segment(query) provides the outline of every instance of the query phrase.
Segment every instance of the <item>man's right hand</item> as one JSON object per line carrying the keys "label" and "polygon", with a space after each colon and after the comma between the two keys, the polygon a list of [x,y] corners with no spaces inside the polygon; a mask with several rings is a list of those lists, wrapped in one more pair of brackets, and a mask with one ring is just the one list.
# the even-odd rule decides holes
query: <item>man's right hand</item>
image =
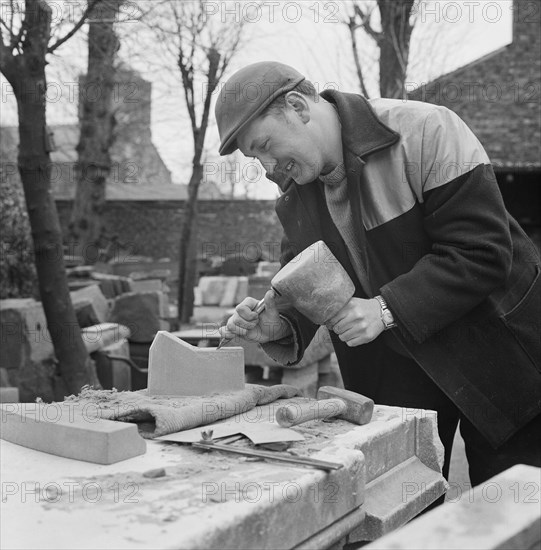
{"label": "man's right hand", "polygon": [[249,297],[245,298],[235,309],[235,313],[230,317],[225,326],[221,327],[219,330],[222,337],[230,338],[238,336],[250,342],[265,343],[283,338],[291,333],[291,329],[288,323],[284,319],[280,317],[276,305],[274,290],[270,289],[265,296],[265,309],[258,315],[254,310],[258,302],[255,298]]}

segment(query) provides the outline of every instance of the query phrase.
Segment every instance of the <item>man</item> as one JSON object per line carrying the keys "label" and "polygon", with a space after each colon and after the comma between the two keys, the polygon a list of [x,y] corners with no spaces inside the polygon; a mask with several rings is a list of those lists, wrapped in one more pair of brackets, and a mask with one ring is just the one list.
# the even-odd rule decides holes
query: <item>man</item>
{"label": "man", "polygon": [[[355,296],[328,324],[346,388],[373,398],[376,403],[438,411],[438,432],[446,450],[444,472],[447,477],[453,437],[460,419],[473,486],[520,462],[540,466],[541,400],[541,262],[537,250],[513,218],[506,212],[490,162],[481,144],[460,118],[448,109],[419,102],[383,99],[367,100],[361,96],[329,90],[317,95],[312,84],[293,68],[273,61],[253,64],[234,74],[221,90],[215,109],[221,141],[221,156],[238,149],[246,156],[258,158],[282,192],[275,208],[285,233],[282,245],[282,265],[319,239],[325,241],[356,284]],[[241,302],[221,334],[236,335],[261,343],[266,352],[279,361],[292,364],[300,360],[317,327],[292,308],[278,307],[272,291],[266,293],[266,310],[258,316],[253,297]]]}

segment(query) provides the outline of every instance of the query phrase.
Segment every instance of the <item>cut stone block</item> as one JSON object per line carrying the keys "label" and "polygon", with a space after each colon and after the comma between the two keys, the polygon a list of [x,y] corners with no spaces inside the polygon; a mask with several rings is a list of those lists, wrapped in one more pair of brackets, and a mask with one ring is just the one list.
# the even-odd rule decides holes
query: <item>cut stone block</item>
{"label": "cut stone block", "polygon": [[214,393],[240,390],[244,388],[244,358],[243,349],[239,347],[229,347],[220,349],[195,347],[164,331],[159,331],[150,347],[149,358],[148,389],[150,395],[188,396],[195,395],[200,396]]}
{"label": "cut stone block", "polygon": [[238,276],[237,291],[235,299],[235,305],[239,304],[243,300],[248,296],[248,276]]}
{"label": "cut stone block", "polygon": [[0,367],[6,370],[10,386],[18,387],[20,392],[20,399],[24,401],[32,401],[39,396],[46,400],[53,400],[55,391],[55,370],[54,349],[41,302],[30,299],[9,299],[0,301]]}
{"label": "cut stone block", "polygon": [[162,281],[159,279],[142,279],[140,280],[136,280],[131,282],[131,287],[134,292],[155,291],[154,290],[158,291],[162,291],[164,290]]}
{"label": "cut stone block", "polygon": [[109,320],[114,323],[117,323],[129,327],[131,334],[130,341],[139,342],[151,342],[158,331],[169,328],[168,322],[165,320],[169,314],[169,309],[167,303],[167,299],[164,293],[159,291],[146,291],[144,292],[134,292],[126,293],[118,297],[114,300]]}
{"label": "cut stone block", "polygon": [[447,484],[441,474],[423,464],[418,457],[413,456],[408,459],[366,485],[365,520],[362,525],[350,534],[350,541],[368,541],[375,540],[401,526],[417,515],[445,492]]}
{"label": "cut stone block", "polygon": [[87,349],[88,353],[92,353],[100,349],[102,349],[130,336],[130,331],[128,327],[114,323],[101,323],[81,330],[82,338]]}
{"label": "cut stone block", "polygon": [[228,311],[229,313],[230,308],[221,307],[217,306],[195,306],[192,317],[190,319],[190,324],[194,324],[197,325],[207,323],[215,323],[229,318]]}
{"label": "cut stone block", "polygon": [[77,301],[73,303],[79,327],[84,328],[101,323],[99,317],[94,308],[94,306],[90,299],[82,299],[81,301]]}
{"label": "cut stone block", "polygon": [[0,387],[0,403],[19,403],[19,392],[18,388],[14,387]]}
{"label": "cut stone block", "polygon": [[24,403],[20,404],[5,404],[0,407],[1,423],[0,437],[7,441],[43,452],[68,458],[101,464],[111,464],[146,453],[146,443],[139,434],[135,424],[123,423],[101,419],[89,416],[81,406],[68,403],[38,404],[34,403]]}
{"label": "cut stone block", "polygon": [[229,277],[223,276],[209,276],[205,277],[201,277],[198,285],[202,293],[202,304],[206,306],[216,306],[220,304]]}
{"label": "cut stone block", "polygon": [[228,277],[226,282],[220,303],[220,307],[231,307],[237,305],[235,301],[237,292],[238,281],[238,277]]}
{"label": "cut stone block", "polygon": [[99,322],[105,322],[108,320],[109,312],[109,306],[107,301],[98,284],[92,284],[78,290],[70,292],[71,299],[73,304],[86,300],[90,300],[92,303],[97,316],[98,316]]}
{"label": "cut stone block", "polygon": [[195,287],[193,288],[194,294],[194,306],[202,306],[202,293],[200,288],[199,287]]}
{"label": "cut stone block", "polygon": [[115,359],[116,357],[121,358],[130,359],[129,344],[127,338],[123,338],[95,352],[92,356],[95,362],[98,379],[104,389],[110,389],[114,388],[120,391],[132,391],[132,376],[131,367],[129,363],[120,359]]}
{"label": "cut stone block", "polygon": [[532,466],[516,465],[475,488],[454,502],[448,502],[416,519],[400,529],[381,538],[365,547],[367,549],[453,549],[471,548],[500,549],[539,548],[541,541],[541,509],[539,505],[539,484],[541,469]]}
{"label": "cut stone block", "polygon": [[98,281],[102,292],[107,299],[112,299],[124,293],[130,292],[135,289],[132,288],[132,281],[128,278],[115,275],[102,273],[95,271],[92,274],[92,279]]}

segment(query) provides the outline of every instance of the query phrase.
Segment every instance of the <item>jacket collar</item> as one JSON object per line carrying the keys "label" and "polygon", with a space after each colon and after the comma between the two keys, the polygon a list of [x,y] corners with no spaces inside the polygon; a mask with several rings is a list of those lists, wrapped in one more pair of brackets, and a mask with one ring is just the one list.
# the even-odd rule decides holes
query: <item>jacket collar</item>
{"label": "jacket collar", "polygon": [[[349,93],[344,93],[333,90],[325,90],[320,94],[322,98],[336,106],[342,127],[342,142],[345,154],[346,168],[350,171],[355,159],[359,158],[360,162],[364,163],[363,158],[392,145],[399,139],[399,134],[388,127],[379,119],[366,99],[361,95]],[[290,177],[274,178],[266,176],[277,184],[284,192],[295,181]]]}
{"label": "jacket collar", "polygon": [[349,93],[344,93],[333,90],[325,90],[320,94],[322,98],[332,103],[337,107],[342,127],[342,137],[343,147],[356,156],[363,158],[371,154],[394,144],[399,138],[399,134],[388,127],[379,119],[366,99],[361,95]]}

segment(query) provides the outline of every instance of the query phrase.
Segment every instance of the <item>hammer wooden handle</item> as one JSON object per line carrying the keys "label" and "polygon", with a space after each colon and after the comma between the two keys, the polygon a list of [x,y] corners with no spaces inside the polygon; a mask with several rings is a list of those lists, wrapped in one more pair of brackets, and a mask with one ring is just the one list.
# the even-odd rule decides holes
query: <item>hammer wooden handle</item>
{"label": "hammer wooden handle", "polygon": [[301,403],[290,403],[279,408],[276,413],[276,419],[279,425],[283,427],[291,427],[308,421],[321,419],[325,420],[342,414],[346,411],[347,405],[342,399],[334,398]]}

